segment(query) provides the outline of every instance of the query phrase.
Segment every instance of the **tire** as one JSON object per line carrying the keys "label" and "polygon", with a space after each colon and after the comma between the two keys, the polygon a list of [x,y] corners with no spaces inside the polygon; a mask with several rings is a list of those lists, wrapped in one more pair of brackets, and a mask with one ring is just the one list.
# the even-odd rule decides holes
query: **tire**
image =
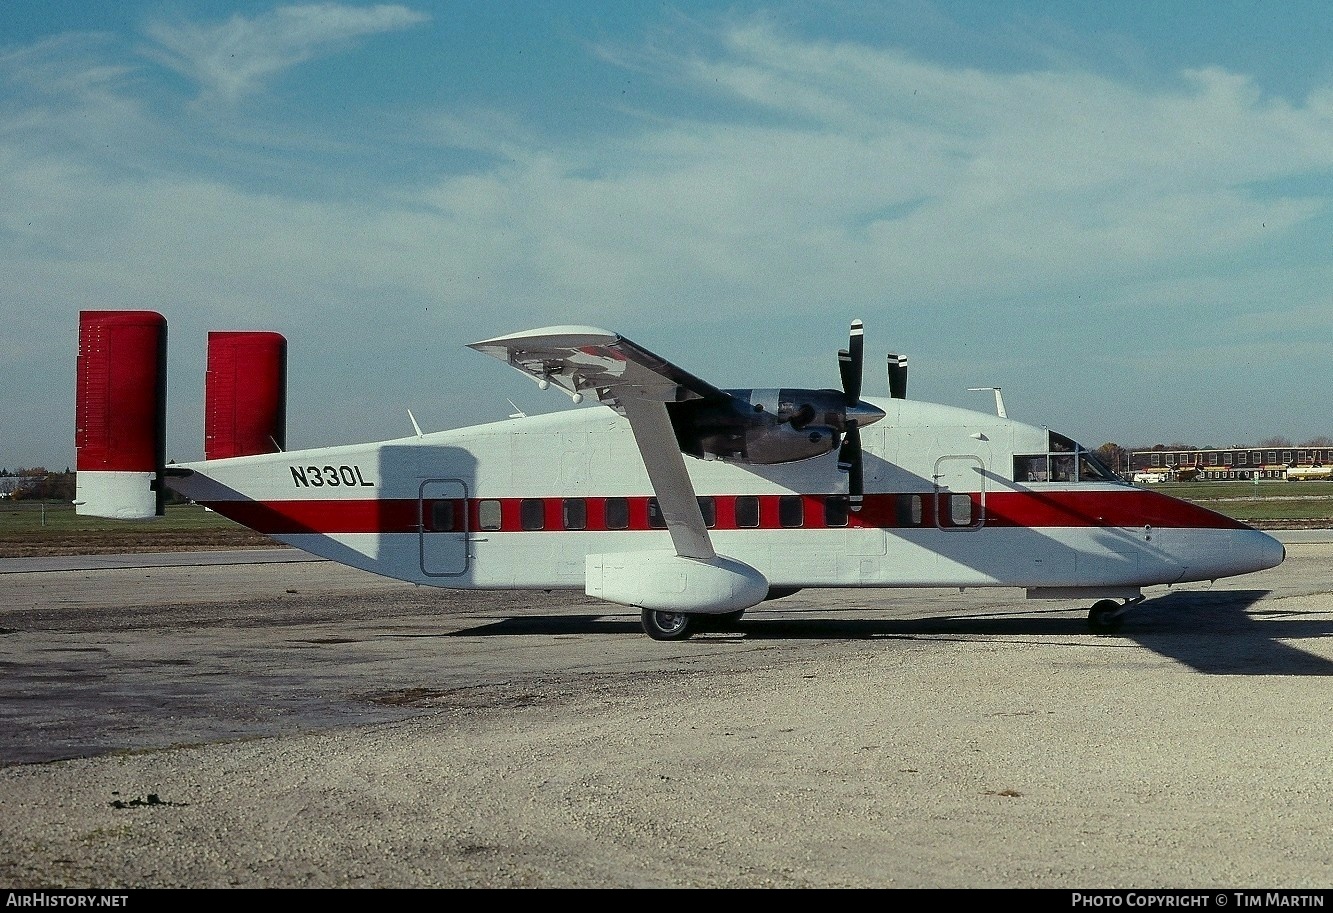
{"label": "tire", "polygon": [[641,621],[644,632],[652,639],[660,641],[675,641],[687,639],[693,632],[695,626],[691,614],[645,609],[641,613]]}
{"label": "tire", "polygon": [[1089,628],[1096,634],[1110,634],[1116,632],[1121,627],[1121,618],[1119,617],[1122,607],[1113,600],[1101,600],[1094,604],[1089,611],[1088,622]]}

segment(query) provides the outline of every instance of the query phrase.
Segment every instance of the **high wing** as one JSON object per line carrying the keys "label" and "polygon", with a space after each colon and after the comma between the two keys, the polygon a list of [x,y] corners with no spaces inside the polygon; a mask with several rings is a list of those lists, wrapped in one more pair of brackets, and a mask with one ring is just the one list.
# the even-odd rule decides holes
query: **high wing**
{"label": "high wing", "polygon": [[599,401],[627,417],[678,556],[708,560],[716,557],[666,404],[693,401],[731,402],[731,395],[707,383],[619,335],[595,327],[556,326],[526,331],[469,344],[470,348],[499,359],[534,379],[544,389],[554,384],[578,403],[585,393],[594,392]]}
{"label": "high wing", "polygon": [[660,402],[680,402],[699,399],[725,401],[731,399],[728,394],[619,335],[599,328],[580,326],[554,326],[526,331],[470,344],[470,348],[504,361],[542,385],[556,385],[574,397],[595,390],[599,401],[618,409],[626,398],[649,399]]}

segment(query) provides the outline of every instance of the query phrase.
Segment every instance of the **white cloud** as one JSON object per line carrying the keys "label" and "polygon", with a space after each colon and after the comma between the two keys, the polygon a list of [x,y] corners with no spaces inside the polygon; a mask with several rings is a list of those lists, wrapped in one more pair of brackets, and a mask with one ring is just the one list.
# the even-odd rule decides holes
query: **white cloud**
{"label": "white cloud", "polygon": [[148,55],[169,68],[200,83],[206,93],[232,101],[261,87],[265,79],[311,59],[340,50],[353,40],[368,35],[402,29],[427,21],[429,17],[399,4],[358,7],[334,3],[315,3],[279,7],[271,12],[254,17],[235,15],[223,23],[211,24],[151,22],[145,32],[157,43],[145,50]]}

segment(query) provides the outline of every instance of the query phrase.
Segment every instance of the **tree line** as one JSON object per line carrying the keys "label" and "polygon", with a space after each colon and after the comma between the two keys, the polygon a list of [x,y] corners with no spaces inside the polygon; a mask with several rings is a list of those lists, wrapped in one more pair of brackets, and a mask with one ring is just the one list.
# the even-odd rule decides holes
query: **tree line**
{"label": "tree line", "polygon": [[74,500],[76,491],[76,474],[67,467],[63,472],[54,472],[43,467],[17,468],[12,471],[7,468],[0,470],[0,494],[14,501],[31,500],[57,500],[69,502]]}

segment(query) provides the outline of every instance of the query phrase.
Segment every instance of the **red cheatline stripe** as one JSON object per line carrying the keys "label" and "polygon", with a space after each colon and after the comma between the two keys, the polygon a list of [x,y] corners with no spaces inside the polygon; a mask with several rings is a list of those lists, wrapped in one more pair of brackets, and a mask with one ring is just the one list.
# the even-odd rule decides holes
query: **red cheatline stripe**
{"label": "red cheatline stripe", "polygon": [[[1142,490],[1066,492],[991,492],[986,495],[984,526],[997,528],[1124,527],[1244,529],[1246,524],[1183,501]],[[409,499],[328,499],[271,501],[209,501],[205,505],[247,527],[272,535],[302,533],[418,533],[423,513],[428,531],[462,531],[462,499],[428,500],[424,506]],[[862,511],[848,514],[847,527],[913,528],[935,526],[935,495],[867,494]],[[758,529],[827,528],[824,495],[801,495],[799,512],[783,502],[784,496],[758,495]],[[583,502],[583,528],[592,531],[610,530],[607,501],[624,500],[630,531],[660,528],[649,523],[650,497],[640,496],[621,499],[592,498],[570,499]],[[482,530],[482,513],[492,516],[498,504],[501,532],[525,532],[523,498],[468,499],[468,530]],[[714,496],[716,530],[748,529],[738,505],[745,496]],[[544,532],[565,530],[563,498],[530,499],[529,516],[540,514]],[[793,513],[801,519],[793,524]]]}

